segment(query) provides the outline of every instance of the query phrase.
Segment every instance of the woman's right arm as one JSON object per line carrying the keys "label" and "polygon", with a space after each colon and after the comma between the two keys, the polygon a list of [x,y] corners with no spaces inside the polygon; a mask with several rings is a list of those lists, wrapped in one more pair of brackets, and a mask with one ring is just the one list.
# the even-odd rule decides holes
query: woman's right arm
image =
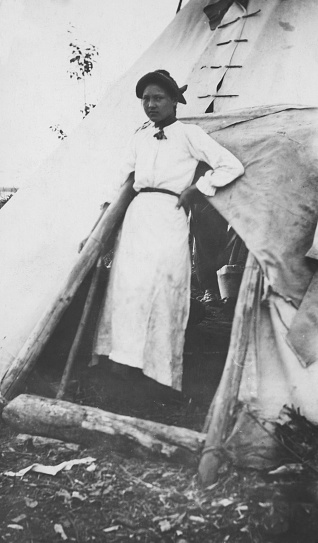
{"label": "woman's right arm", "polygon": [[[86,243],[89,237],[93,232],[96,228],[100,222],[100,221],[104,215],[110,204],[109,202],[104,202],[101,206],[101,212],[90,233],[84,240],[83,239],[79,245],[78,253],[79,252],[81,252]],[[134,172],[131,172],[124,183],[123,184],[120,189],[119,194],[119,196],[122,191],[124,191],[128,190],[128,193],[130,193],[131,198],[131,202],[132,200],[136,194],[136,193],[133,188],[134,183],[135,179]]]}
{"label": "woman's right arm", "polygon": [[79,254],[81,252],[87,242],[87,241],[89,237],[95,229],[99,223],[105,212],[109,206],[110,204],[107,202],[106,202],[101,205],[101,212],[89,235],[80,242],[78,250]]}
{"label": "woman's right arm", "polygon": [[[135,134],[130,140],[125,151],[123,159],[121,163],[120,174],[120,178],[121,182],[117,186],[115,190],[111,191],[111,196],[120,194],[122,190],[126,190],[131,191],[131,201],[136,194],[133,188],[135,177],[136,149],[136,141]],[[78,253],[83,249],[89,237],[95,229],[110,204],[109,202],[104,202],[101,206],[102,211],[98,219],[92,229],[89,236],[80,242]]]}

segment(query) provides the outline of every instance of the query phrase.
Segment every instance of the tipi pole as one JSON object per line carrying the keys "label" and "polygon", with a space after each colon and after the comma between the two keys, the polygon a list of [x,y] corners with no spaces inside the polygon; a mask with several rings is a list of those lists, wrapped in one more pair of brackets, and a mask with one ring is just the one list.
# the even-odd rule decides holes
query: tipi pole
{"label": "tipi pole", "polygon": [[62,377],[56,397],[58,399],[63,399],[67,388],[72,369],[82,341],[83,336],[96,296],[96,294],[102,269],[102,261],[99,259],[94,271],[90,286],[85,303],[82,315],[68,356]]}
{"label": "tipi pole", "polygon": [[72,298],[88,272],[92,267],[101,253],[110,250],[115,231],[119,228],[128,206],[135,194],[132,187],[133,181],[131,176],[128,181],[124,184],[118,197],[108,208],[93,232],[89,237],[73,268],[60,291],[40,320],[4,376],[0,385],[0,392],[4,398],[8,400],[15,396],[21,382],[25,380],[33,368],[40,353],[53,332],[66,308],[70,305]]}
{"label": "tipi pole", "polygon": [[183,0],[179,0],[179,1],[176,13],[178,13],[181,9]]}
{"label": "tipi pole", "polygon": [[199,467],[199,475],[201,482],[205,485],[211,484],[216,480],[219,466],[221,462],[220,457],[220,450],[231,421],[237,401],[246,352],[251,328],[251,318],[254,304],[258,291],[261,274],[260,268],[255,258],[249,253],[241,285],[236,307],[229,349],[222,377],[208,414],[209,423],[205,445]]}

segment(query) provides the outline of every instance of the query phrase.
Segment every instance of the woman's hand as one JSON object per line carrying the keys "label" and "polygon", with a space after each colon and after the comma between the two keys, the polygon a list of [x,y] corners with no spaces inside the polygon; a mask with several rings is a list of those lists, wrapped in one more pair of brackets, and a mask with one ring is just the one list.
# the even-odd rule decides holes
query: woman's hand
{"label": "woman's hand", "polygon": [[187,214],[188,214],[190,207],[191,204],[194,203],[200,198],[201,194],[199,190],[197,188],[195,184],[194,184],[184,190],[181,194],[178,200],[177,206],[177,210],[183,207],[186,213]]}
{"label": "woman's hand", "polygon": [[[110,204],[108,202],[104,202],[100,207],[101,211],[100,215],[97,220],[95,224],[92,229],[91,233],[92,233],[99,223],[104,214],[104,213],[108,208]],[[81,241],[78,248],[78,253],[80,253],[84,247],[89,237],[88,235],[84,240]]]}
{"label": "woman's hand", "polygon": [[80,242],[78,249],[78,253],[80,253],[84,247],[88,239],[88,237],[86,238]]}

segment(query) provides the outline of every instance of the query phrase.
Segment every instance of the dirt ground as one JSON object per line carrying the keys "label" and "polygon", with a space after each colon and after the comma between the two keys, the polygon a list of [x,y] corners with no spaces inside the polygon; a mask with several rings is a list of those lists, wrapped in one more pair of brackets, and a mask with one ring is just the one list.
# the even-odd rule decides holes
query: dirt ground
{"label": "dirt ground", "polygon": [[[198,484],[196,467],[190,468],[153,459],[106,450],[99,446],[89,449],[62,443],[40,442],[28,436],[20,436],[2,424],[0,431],[0,543],[40,543],[70,541],[81,543],[124,542],[233,543],[318,543],[318,473],[304,464],[300,473],[271,475],[268,471],[241,470],[226,461],[221,468],[218,481],[205,490]],[[155,383],[135,371],[124,375],[111,371],[110,363],[105,359],[97,366],[88,368],[90,346],[88,341],[73,377],[69,394],[72,401],[127,415],[190,428],[201,431],[207,411],[223,370],[231,330],[231,314],[222,307],[209,307],[202,323],[188,327],[185,348],[183,393],[177,393]],[[61,370],[58,358],[69,349],[65,332],[71,325],[64,322],[59,331],[58,352],[51,346],[44,354],[40,370],[50,386],[57,386]],[[22,477],[9,475],[8,471],[16,472],[34,463],[56,465],[69,460],[84,459],[88,457],[95,458],[88,464],[78,464],[53,476],[31,471]]]}

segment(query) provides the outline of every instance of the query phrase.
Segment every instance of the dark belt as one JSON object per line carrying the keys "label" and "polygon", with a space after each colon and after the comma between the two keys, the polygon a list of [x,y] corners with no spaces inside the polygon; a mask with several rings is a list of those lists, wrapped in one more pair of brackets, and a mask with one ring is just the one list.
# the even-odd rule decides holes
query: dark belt
{"label": "dark belt", "polygon": [[176,196],[178,199],[180,196],[181,195],[174,192],[167,189],[154,188],[148,187],[144,187],[146,188],[141,188],[139,192],[156,192],[168,194],[174,196]]}

